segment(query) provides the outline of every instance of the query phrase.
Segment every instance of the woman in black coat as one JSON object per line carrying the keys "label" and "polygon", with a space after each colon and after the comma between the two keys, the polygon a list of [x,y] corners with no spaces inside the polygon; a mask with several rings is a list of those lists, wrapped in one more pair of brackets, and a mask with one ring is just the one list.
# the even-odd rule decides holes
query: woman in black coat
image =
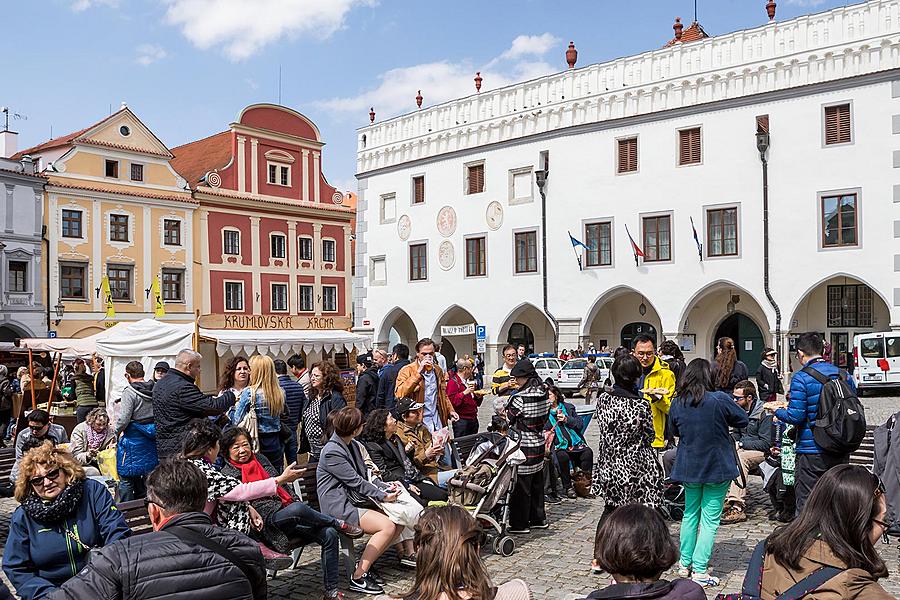
{"label": "woman in black coat", "polygon": [[758,392],[758,396],[763,402],[774,401],[778,394],[784,394],[784,389],[779,368],[777,362],[777,354],[775,350],[771,348],[767,348],[762,352],[761,363],[756,373]]}
{"label": "woman in black coat", "polygon": [[301,431],[299,440],[299,453],[310,452],[310,462],[317,462],[323,446],[327,439],[326,432],[328,415],[346,406],[346,401],[342,394],[343,390],[339,371],[334,363],[326,360],[313,365],[310,371],[310,392],[306,397],[298,420],[301,426]]}
{"label": "woman in black coat", "polygon": [[413,497],[423,506],[427,506],[430,501],[447,501],[448,495],[446,491],[437,486],[412,463],[402,442],[396,434],[397,422],[387,409],[375,409],[368,416],[360,439],[374,463],[381,472],[381,480],[386,481],[397,481],[403,484]]}

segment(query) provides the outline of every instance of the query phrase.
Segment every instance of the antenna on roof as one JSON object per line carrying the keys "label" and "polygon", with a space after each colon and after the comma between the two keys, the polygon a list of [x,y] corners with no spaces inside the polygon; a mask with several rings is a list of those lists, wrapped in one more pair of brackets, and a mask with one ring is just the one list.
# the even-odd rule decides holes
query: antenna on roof
{"label": "antenna on roof", "polygon": [[14,112],[10,114],[10,108],[5,106],[0,108],[0,112],[4,113],[4,126],[3,131],[9,131],[9,121],[11,115],[14,120],[27,120],[27,116]]}
{"label": "antenna on roof", "polygon": [[694,0],[694,22],[698,22],[698,0]]}

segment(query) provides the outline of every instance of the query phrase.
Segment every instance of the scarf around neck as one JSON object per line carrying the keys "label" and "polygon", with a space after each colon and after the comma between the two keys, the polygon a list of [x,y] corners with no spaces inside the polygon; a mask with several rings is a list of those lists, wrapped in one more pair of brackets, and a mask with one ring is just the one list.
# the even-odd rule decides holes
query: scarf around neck
{"label": "scarf around neck", "polygon": [[573,449],[585,443],[579,432],[568,425],[568,422],[561,424],[556,419],[557,408],[561,408],[566,417],[570,416],[564,404],[560,402],[556,408],[551,408],[549,412],[549,419],[551,427],[555,429],[557,444],[557,449]]}
{"label": "scarf around neck", "polygon": [[[229,459],[228,462],[241,472],[241,479],[243,483],[249,483],[269,479],[270,475],[256,457],[252,456],[248,462],[244,463],[237,463]],[[280,486],[277,486],[277,494],[283,507],[293,502],[293,500],[289,493]]]}
{"label": "scarf around neck", "polygon": [[87,437],[88,447],[91,449],[100,449],[103,443],[106,438],[106,431],[100,432],[96,432],[89,424],[86,428],[87,433]]}
{"label": "scarf around neck", "polygon": [[765,367],[773,371],[775,371],[777,367],[777,362],[774,360],[763,360],[762,363]]}
{"label": "scarf around neck", "polygon": [[79,479],[72,482],[55,498],[49,502],[41,499],[36,493],[32,492],[22,504],[22,508],[29,517],[42,524],[52,524],[57,523],[74,514],[83,496],[84,488],[84,480]]}

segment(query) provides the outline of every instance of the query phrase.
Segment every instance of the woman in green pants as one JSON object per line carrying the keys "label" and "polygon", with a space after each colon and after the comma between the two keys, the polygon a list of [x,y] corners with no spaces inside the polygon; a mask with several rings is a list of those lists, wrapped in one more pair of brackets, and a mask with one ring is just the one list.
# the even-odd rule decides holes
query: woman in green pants
{"label": "woman in green pants", "polygon": [[748,415],[727,393],[715,391],[710,364],[706,359],[697,358],[691,361],[686,368],[679,386],[676,399],[670,408],[669,421],[673,433],[679,437],[678,451],[670,478],[683,484],[685,488],[685,510],[680,533],[680,576],[691,576],[694,581],[705,587],[717,586],[720,581],[709,573],[708,566],[727,491],[731,482],[739,473],[735,458],[734,444],[729,427],[742,428],[748,425]]}

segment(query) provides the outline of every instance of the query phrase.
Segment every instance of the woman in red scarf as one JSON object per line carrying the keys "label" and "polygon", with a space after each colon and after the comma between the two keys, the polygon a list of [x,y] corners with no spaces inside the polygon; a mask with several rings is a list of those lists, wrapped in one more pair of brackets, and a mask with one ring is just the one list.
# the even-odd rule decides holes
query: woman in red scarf
{"label": "woman in red scarf", "polygon": [[[277,490],[277,495],[251,501],[251,505],[263,519],[264,525],[260,532],[250,532],[271,549],[286,554],[299,545],[315,542],[322,547],[321,563],[323,571],[325,593],[324,598],[329,599],[342,597],[338,591],[339,545],[339,533],[356,539],[363,535],[362,529],[357,526],[320,513],[298,499],[290,489],[280,486]],[[226,431],[221,440],[222,454],[226,462],[221,472],[247,483],[267,479],[279,473],[264,456],[252,452],[249,432],[242,428],[236,427]]]}

